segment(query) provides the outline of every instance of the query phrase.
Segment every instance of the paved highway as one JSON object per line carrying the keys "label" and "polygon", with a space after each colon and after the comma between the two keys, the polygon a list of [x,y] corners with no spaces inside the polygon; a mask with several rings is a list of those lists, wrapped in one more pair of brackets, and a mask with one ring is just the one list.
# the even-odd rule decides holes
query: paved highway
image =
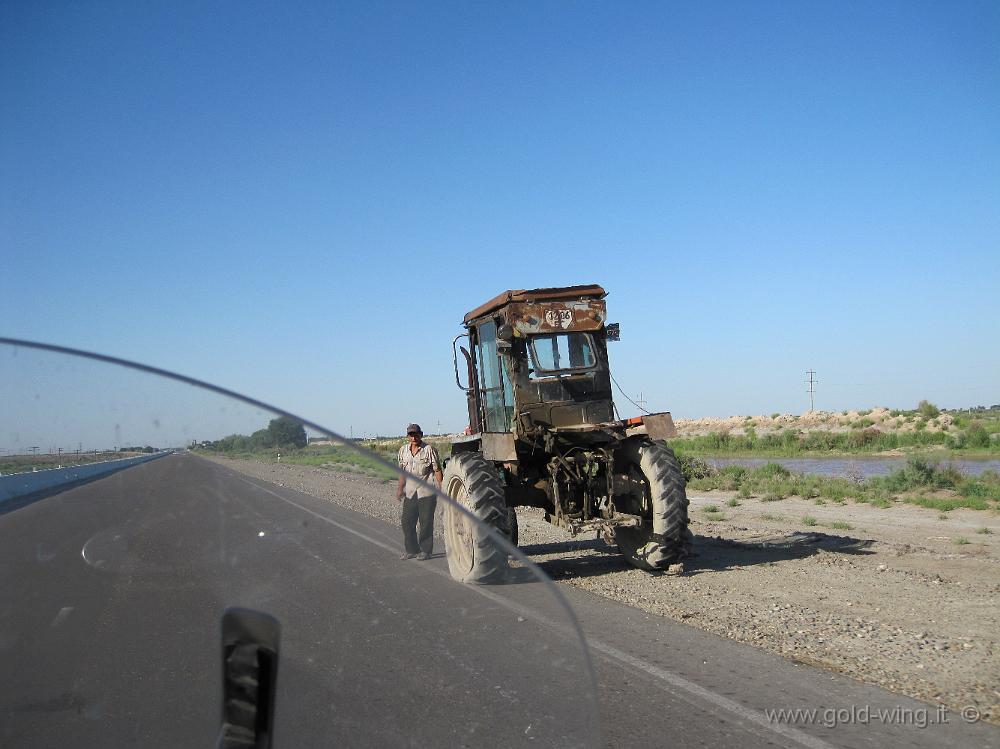
{"label": "paved highway", "polygon": [[[586,695],[587,674],[567,624],[544,586],[534,582],[479,588],[452,583],[442,557],[426,563],[401,562],[397,528],[301,493],[253,480],[191,455],[175,455],[6,511],[0,505],[0,725],[2,746],[213,746],[219,730],[221,666],[218,621],[225,606],[238,605],[267,611],[283,622],[275,746],[443,746],[580,745],[603,724],[599,745],[618,746],[994,747],[1000,745],[1000,729],[939,713],[935,708],[571,589],[565,590],[589,639],[598,679],[600,708],[593,707]],[[818,709],[789,721],[769,719],[766,710]]]}

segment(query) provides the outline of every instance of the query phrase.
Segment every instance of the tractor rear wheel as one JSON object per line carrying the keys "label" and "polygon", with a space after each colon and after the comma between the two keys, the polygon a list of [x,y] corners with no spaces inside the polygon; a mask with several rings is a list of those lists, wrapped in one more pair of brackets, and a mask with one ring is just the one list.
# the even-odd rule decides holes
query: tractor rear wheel
{"label": "tractor rear wheel", "polygon": [[647,509],[642,526],[637,528],[618,528],[615,535],[620,551],[633,566],[649,571],[664,569],[690,555],[692,537],[689,529],[688,505],[683,474],[674,453],[666,444],[645,439],[626,441],[618,456],[622,464],[643,478],[645,496],[642,503]]}
{"label": "tractor rear wheel", "polygon": [[518,521],[515,509],[514,507],[507,507],[507,530],[506,535],[512,546],[517,546],[518,542]]}
{"label": "tractor rear wheel", "polygon": [[[450,505],[445,510],[444,522],[447,560],[452,577],[460,582],[477,583],[501,582],[507,574],[507,551],[497,543],[497,534],[505,535],[509,532],[508,515],[503,486],[493,464],[485,459],[481,453],[466,452],[452,455],[444,469],[443,490],[453,502],[467,510],[467,514]],[[470,514],[479,522],[472,521]]]}

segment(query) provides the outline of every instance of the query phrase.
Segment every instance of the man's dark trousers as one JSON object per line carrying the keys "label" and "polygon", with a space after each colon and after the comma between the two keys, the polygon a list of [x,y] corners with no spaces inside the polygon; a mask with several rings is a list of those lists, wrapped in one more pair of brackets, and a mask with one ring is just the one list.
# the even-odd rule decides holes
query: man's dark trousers
{"label": "man's dark trousers", "polygon": [[[437,499],[435,495],[420,497],[415,495],[404,497],[401,519],[406,553],[416,554],[422,551],[429,556],[433,550],[433,520]],[[417,523],[419,519],[419,537],[417,531]]]}

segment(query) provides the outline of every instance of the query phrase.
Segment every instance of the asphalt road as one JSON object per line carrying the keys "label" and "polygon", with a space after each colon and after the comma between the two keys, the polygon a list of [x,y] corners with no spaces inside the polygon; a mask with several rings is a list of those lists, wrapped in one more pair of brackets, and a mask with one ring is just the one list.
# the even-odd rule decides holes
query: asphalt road
{"label": "asphalt road", "polygon": [[[920,703],[574,590],[565,590],[587,635],[597,676],[599,708],[590,700],[588,671],[569,621],[548,587],[521,575],[511,585],[476,587],[451,582],[444,559],[401,562],[398,529],[313,497],[250,479],[195,456],[178,454],[0,513],[0,743],[5,747],[144,745],[170,747],[214,745],[219,730],[221,669],[219,618],[228,605],[264,610],[282,621],[275,746],[696,746],[998,747],[1000,730]],[[817,710],[775,720],[767,710]]]}

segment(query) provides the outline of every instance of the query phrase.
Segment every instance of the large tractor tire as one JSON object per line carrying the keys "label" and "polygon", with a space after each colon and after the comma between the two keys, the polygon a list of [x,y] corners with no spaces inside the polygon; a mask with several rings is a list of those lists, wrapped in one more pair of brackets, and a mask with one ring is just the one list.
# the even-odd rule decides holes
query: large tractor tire
{"label": "large tractor tire", "polygon": [[466,452],[452,455],[444,469],[443,490],[454,503],[463,507],[480,522],[475,522],[467,515],[451,506],[446,507],[444,521],[447,559],[452,577],[462,582],[483,584],[501,582],[506,576],[508,569],[508,553],[497,542],[495,534],[508,534],[508,509],[506,505],[503,486],[493,464],[486,460],[481,453]]}
{"label": "large tractor tire", "polygon": [[645,519],[642,527],[617,529],[616,538],[620,551],[633,566],[649,571],[665,569],[690,555],[692,536],[689,529],[688,505],[683,474],[673,451],[665,444],[644,439],[626,441],[619,454],[620,462],[642,475],[646,482],[651,515]]}
{"label": "large tractor tire", "polygon": [[517,546],[518,542],[518,521],[515,509],[514,507],[507,507],[507,529],[506,536],[512,546]]}

